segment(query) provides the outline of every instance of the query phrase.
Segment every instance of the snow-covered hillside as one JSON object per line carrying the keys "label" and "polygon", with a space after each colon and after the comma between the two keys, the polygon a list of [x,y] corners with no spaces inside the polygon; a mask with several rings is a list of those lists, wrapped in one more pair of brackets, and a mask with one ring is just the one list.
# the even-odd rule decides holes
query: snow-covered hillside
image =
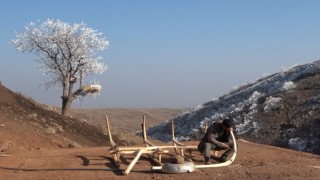
{"label": "snow-covered hillside", "polygon": [[[191,111],[183,114],[174,119],[175,129],[175,137],[181,141],[186,140],[197,140],[203,133],[204,124],[208,121],[208,124],[226,117],[234,119],[237,135],[258,142],[286,147],[298,150],[320,153],[319,141],[320,137],[319,131],[312,128],[306,131],[311,131],[306,136],[304,133],[296,134],[301,131],[302,125],[310,124],[314,123],[312,127],[317,126],[319,129],[320,125],[316,109],[320,109],[320,96],[317,95],[320,87],[319,79],[316,79],[320,73],[320,60],[311,63],[297,66],[291,68],[262,78],[252,83],[241,86],[218,98],[198,106]],[[156,139],[168,142],[171,140],[171,120],[148,130],[148,135]],[[275,133],[270,135],[268,133]],[[308,114],[313,113],[313,115]]]}

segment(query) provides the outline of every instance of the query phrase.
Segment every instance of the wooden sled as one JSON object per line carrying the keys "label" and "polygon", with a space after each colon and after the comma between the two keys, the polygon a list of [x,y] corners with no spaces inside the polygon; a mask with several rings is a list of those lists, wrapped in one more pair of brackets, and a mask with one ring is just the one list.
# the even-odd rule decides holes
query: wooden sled
{"label": "wooden sled", "polygon": [[145,115],[143,117],[143,122],[142,126],[143,134],[143,142],[145,143],[145,147],[140,147],[136,146],[130,147],[118,147],[116,143],[114,141],[112,137],[111,130],[109,123],[109,120],[107,114],[106,117],[107,134],[109,137],[109,141],[111,146],[109,149],[111,156],[112,154],[114,165],[115,163],[116,167],[120,167],[120,157],[123,155],[127,154],[131,154],[135,155],[135,157],[131,162],[123,174],[128,175],[141,156],[143,154],[147,154],[150,159],[154,162],[159,165],[161,165],[161,154],[166,153],[170,152],[169,151],[162,147],[157,146],[150,142],[147,138],[146,132]]}
{"label": "wooden sled", "polygon": [[[190,163],[191,161],[191,152],[197,150],[197,146],[191,146],[185,145],[176,140],[174,136],[174,125],[172,122],[172,141],[173,145],[168,145],[162,146],[156,145],[151,142],[147,139],[146,128],[146,124],[145,115],[143,115],[142,132],[143,130],[143,142],[145,143],[145,147],[139,147],[135,146],[131,147],[118,147],[116,143],[113,141],[109,124],[108,116],[106,116],[106,123],[109,139],[111,146],[109,149],[111,155],[112,153],[113,160],[116,166],[120,168],[120,156],[126,154],[132,154],[136,156],[130,163],[126,169],[123,175],[128,175],[134,166],[138,161],[140,159],[141,155],[146,154],[152,160],[160,166],[152,166],[152,170],[162,170],[163,165],[161,161],[161,155],[169,152],[169,149],[172,149],[184,156],[184,151],[190,151]],[[195,165],[195,168],[204,168],[221,167],[230,165],[235,159],[237,151],[237,147],[235,138],[232,132],[231,133],[234,145],[234,152],[231,158],[227,161],[223,163],[214,164],[206,165]],[[189,165],[187,162],[182,164],[178,164],[182,168],[176,168],[177,164],[171,164],[177,169],[185,170],[184,166]],[[171,173],[182,173],[180,172],[175,172],[174,167],[171,169]],[[166,166],[167,170],[171,165],[167,163]],[[158,156],[158,158],[155,157]]]}

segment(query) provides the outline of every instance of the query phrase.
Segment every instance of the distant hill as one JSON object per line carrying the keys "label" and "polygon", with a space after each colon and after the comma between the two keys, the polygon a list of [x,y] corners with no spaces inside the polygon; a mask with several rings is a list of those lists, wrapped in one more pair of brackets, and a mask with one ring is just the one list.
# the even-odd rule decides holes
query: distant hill
{"label": "distant hill", "polygon": [[82,121],[85,121],[98,127],[105,129],[106,126],[105,119],[106,114],[109,118],[110,124],[114,130],[115,129],[128,133],[134,133],[141,130],[141,126],[143,115],[145,115],[147,127],[151,127],[152,126],[157,125],[165,121],[173,118],[181,114],[187,110],[183,109],[163,108],[98,108],[94,109],[84,108],[77,108],[72,110],[71,115],[76,118]]}
{"label": "distant hill", "polygon": [[[311,63],[297,66],[291,68],[262,78],[252,83],[241,86],[218,98],[203,104],[188,112],[174,118],[175,129],[176,137],[180,140],[196,140],[202,136],[205,122],[211,123],[226,117],[234,119],[237,136],[257,143],[262,143],[302,151],[320,154],[320,64],[320,60]],[[164,141],[170,141],[171,137],[171,126],[170,121],[148,129],[148,135],[156,139]]]}

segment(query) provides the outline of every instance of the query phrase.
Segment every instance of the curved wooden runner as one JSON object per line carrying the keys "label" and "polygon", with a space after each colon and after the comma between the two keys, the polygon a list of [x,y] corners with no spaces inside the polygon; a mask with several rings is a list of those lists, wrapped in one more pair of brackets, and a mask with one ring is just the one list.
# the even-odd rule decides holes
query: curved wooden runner
{"label": "curved wooden runner", "polygon": [[[221,167],[230,165],[235,159],[236,158],[237,150],[237,146],[235,138],[233,132],[230,132],[234,145],[234,152],[232,156],[228,161],[221,163],[206,165],[195,165],[196,168],[208,168]],[[174,148],[178,148],[187,149],[190,147],[186,146],[173,146],[173,147]],[[153,166],[152,169],[155,170],[161,170],[162,168],[162,166]],[[181,164],[182,167],[185,164]],[[172,148],[172,147],[167,147],[168,148]]]}

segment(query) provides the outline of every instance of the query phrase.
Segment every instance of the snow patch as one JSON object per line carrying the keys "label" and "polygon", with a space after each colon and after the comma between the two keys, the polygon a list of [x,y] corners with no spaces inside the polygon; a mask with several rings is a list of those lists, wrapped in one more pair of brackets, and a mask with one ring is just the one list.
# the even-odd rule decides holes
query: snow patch
{"label": "snow patch", "polygon": [[264,111],[267,112],[268,112],[273,109],[278,107],[279,106],[278,102],[281,101],[281,98],[277,97],[274,97],[270,96],[266,102],[264,104]]}
{"label": "snow patch", "polygon": [[307,142],[302,139],[298,137],[297,138],[293,138],[289,139],[288,146],[293,149],[301,151],[306,149],[307,145]]}
{"label": "snow patch", "polygon": [[282,87],[282,89],[287,90],[289,90],[295,88],[296,85],[291,81],[287,81],[289,82],[285,82]]}
{"label": "snow patch", "polygon": [[236,128],[237,134],[241,135],[239,134],[243,134],[245,133],[251,129],[250,122],[251,124],[251,120],[246,118],[245,117],[244,123],[236,125]]}
{"label": "snow patch", "polygon": [[256,102],[258,98],[259,98],[263,95],[257,91],[254,91],[251,96],[249,100],[250,100],[254,102]]}
{"label": "snow patch", "polygon": [[258,122],[254,122],[252,123],[253,125],[254,133],[257,134],[259,129],[261,129],[261,127]]}

